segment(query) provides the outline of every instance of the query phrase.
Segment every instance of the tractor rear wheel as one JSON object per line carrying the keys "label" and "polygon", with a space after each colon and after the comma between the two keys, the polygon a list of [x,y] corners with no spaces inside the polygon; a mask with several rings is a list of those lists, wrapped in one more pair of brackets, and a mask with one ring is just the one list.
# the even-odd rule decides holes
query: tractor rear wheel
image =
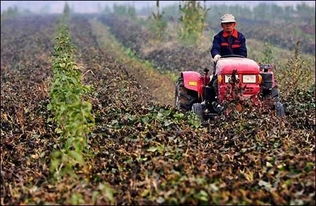
{"label": "tractor rear wheel", "polygon": [[181,111],[186,112],[191,110],[193,103],[197,102],[198,98],[197,96],[197,92],[190,90],[189,90],[184,87],[183,78],[181,77],[177,80],[176,84],[175,93],[175,107]]}

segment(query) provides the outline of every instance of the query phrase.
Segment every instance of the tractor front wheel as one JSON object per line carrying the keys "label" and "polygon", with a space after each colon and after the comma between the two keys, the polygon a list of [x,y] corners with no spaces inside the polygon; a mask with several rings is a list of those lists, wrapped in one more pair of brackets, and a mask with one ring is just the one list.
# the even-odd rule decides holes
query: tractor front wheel
{"label": "tractor front wheel", "polygon": [[185,112],[190,111],[192,107],[193,103],[197,102],[198,98],[197,96],[197,92],[189,90],[184,87],[183,79],[181,76],[176,83],[175,94],[175,107],[179,110]]}

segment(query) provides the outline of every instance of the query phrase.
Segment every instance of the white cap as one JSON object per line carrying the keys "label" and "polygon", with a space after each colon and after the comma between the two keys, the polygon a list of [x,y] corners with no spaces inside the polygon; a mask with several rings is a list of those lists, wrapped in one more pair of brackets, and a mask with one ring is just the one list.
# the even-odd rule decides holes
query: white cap
{"label": "white cap", "polygon": [[235,17],[231,14],[225,14],[220,18],[222,24],[223,23],[229,23],[236,22]]}

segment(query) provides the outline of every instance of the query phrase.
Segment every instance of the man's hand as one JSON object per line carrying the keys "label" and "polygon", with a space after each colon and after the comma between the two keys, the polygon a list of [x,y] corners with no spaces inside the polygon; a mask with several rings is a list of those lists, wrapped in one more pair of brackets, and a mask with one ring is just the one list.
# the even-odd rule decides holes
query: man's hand
{"label": "man's hand", "polygon": [[221,57],[222,56],[218,54],[216,55],[215,55],[213,59],[216,64],[217,62]]}

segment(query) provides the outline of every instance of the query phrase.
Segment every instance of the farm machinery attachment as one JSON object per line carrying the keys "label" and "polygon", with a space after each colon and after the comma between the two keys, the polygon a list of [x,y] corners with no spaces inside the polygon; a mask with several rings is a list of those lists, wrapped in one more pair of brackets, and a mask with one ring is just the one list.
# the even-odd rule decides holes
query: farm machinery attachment
{"label": "farm machinery attachment", "polygon": [[238,55],[230,55],[221,57],[215,66],[215,71],[212,76],[208,74],[209,70],[207,69],[204,70],[204,75],[194,71],[188,71],[182,72],[176,84],[175,95],[175,107],[183,112],[192,111],[198,115],[201,119],[205,120],[223,113],[229,113],[229,104],[234,103],[236,110],[241,111],[245,103],[253,105],[259,108],[266,107],[274,110],[278,116],[284,116],[285,114],[283,105],[280,100],[280,95],[274,76],[273,69],[273,65],[267,64],[259,64],[252,60]]}

